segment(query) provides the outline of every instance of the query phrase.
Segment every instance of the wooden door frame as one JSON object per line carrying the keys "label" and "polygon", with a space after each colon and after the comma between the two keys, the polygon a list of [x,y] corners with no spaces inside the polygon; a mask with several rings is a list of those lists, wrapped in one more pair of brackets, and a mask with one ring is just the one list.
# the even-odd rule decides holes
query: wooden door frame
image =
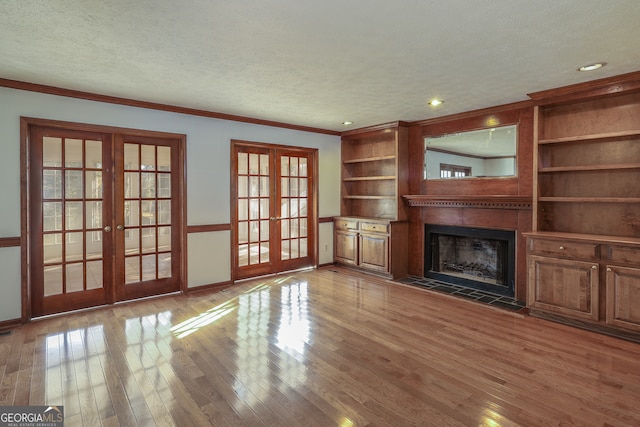
{"label": "wooden door frame", "polygon": [[181,184],[176,195],[181,219],[182,229],[179,234],[180,246],[179,260],[180,268],[179,274],[180,290],[184,294],[187,290],[187,242],[186,163],[186,135],[182,134],[98,125],[45,119],[20,116],[20,168],[21,242],[21,320],[23,324],[31,320],[32,312],[31,275],[30,271],[31,239],[29,225],[31,196],[30,191],[30,154],[31,146],[34,142],[30,140],[30,128],[33,126],[65,129],[69,130],[112,134],[112,138],[117,134],[141,136],[164,139],[170,138],[179,140],[179,164],[180,170],[176,171],[180,177]]}
{"label": "wooden door frame", "polygon": [[309,177],[312,183],[309,198],[312,204],[312,209],[313,219],[312,224],[307,224],[313,235],[313,241],[310,245],[310,257],[312,266],[317,268],[319,261],[319,250],[318,235],[319,231],[318,182],[318,148],[302,147],[285,145],[232,139],[230,146],[230,214],[231,221],[230,235],[230,241],[231,263],[230,267],[232,283],[238,280],[236,276],[236,265],[238,257],[236,243],[238,230],[237,229],[237,215],[236,208],[238,200],[237,197],[237,189],[233,187],[235,182],[234,175],[238,167],[234,167],[234,161],[237,162],[235,155],[235,147],[239,146],[254,147],[264,149],[279,150],[309,154],[311,158],[312,168],[312,173]]}

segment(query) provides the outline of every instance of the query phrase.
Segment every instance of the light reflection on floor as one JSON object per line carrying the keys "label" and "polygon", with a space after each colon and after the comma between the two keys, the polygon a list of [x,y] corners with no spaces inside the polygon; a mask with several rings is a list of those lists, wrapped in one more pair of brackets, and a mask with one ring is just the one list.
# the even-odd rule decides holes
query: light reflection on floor
{"label": "light reflection on floor", "polygon": [[106,345],[104,341],[104,325],[96,325],[87,328],[77,329],[62,333],[49,334],[45,339],[46,346],[45,353],[45,402],[52,405],[66,405],[72,409],[74,405],[79,405],[77,397],[73,400],[66,390],[72,390],[76,388],[82,393],[88,393],[95,395],[106,391],[106,386],[94,377],[92,366],[101,364],[100,359],[105,359]]}
{"label": "light reflection on floor", "polygon": [[[284,382],[283,387],[294,387],[307,381],[306,366],[300,362],[303,357],[310,333],[310,322],[307,316],[307,282],[297,282],[274,288],[268,287],[258,291],[241,295],[238,301],[236,368],[234,388],[240,400],[251,407],[268,396],[270,386]],[[277,366],[273,365],[273,356],[269,356],[269,352],[274,352],[274,348],[270,347],[269,336],[275,335],[268,330],[277,326],[275,346],[281,350],[277,355]],[[275,305],[276,313],[271,305],[271,292],[279,292],[282,304]]]}
{"label": "light reflection on floor", "polygon": [[[235,382],[232,386],[240,403],[250,407],[266,400],[271,392],[271,387],[290,388],[305,384],[307,380],[307,368],[303,362],[312,326],[309,314],[308,282],[304,281],[293,281],[289,278],[280,278],[272,285],[261,284],[206,311],[174,325],[171,310],[145,316],[117,319],[111,323],[103,322],[94,326],[46,336],[46,402],[53,404],[65,404],[65,412],[80,412],[80,401],[77,395],[72,399],[64,391],[77,389],[67,382],[76,383],[78,392],[86,394],[91,405],[100,413],[114,411],[109,396],[109,386],[118,376],[125,390],[146,394],[148,400],[169,394],[174,377],[172,366],[181,361],[175,360],[176,352],[171,340],[188,338],[193,335],[197,339],[205,339],[209,327],[224,328],[228,325],[237,325],[237,329],[229,330],[236,350],[223,357],[229,357]],[[109,342],[105,341],[105,327],[120,333],[119,338],[111,332]],[[205,357],[216,357],[216,341],[211,340],[212,352]],[[112,360],[112,354],[124,353],[125,360]],[[121,347],[116,351],[110,351],[111,346]]]}

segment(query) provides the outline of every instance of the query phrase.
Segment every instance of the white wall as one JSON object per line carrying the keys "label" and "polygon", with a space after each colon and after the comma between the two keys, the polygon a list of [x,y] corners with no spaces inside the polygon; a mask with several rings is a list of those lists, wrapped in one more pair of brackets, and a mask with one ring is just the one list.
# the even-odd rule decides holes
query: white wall
{"label": "white wall", "polygon": [[516,161],[515,157],[513,158],[505,158],[489,159],[485,161],[485,174],[488,176],[510,176],[516,174]]}
{"label": "white wall", "polygon": [[[69,98],[5,88],[0,88],[0,194],[0,237],[16,237],[20,235],[20,116],[138,129],[187,134],[187,225],[230,223],[230,139],[236,139],[319,149],[319,217],[339,215],[340,138],[335,136],[145,109]],[[230,232],[217,232],[188,234],[188,286],[193,287],[230,280]],[[0,270],[3,276],[0,282],[0,321],[20,318],[20,275],[19,248],[0,249]],[[320,264],[332,261],[332,228],[329,223],[319,226]],[[323,251],[326,244],[330,250]]]}

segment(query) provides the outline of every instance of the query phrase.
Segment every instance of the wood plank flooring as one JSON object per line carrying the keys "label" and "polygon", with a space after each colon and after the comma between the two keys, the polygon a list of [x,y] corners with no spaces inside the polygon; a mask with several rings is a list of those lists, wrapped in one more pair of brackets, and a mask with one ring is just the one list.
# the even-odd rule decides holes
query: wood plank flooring
{"label": "wood plank flooring", "polygon": [[66,426],[394,426],[540,426],[545,425],[640,426],[640,345],[456,298],[336,268],[325,268],[239,283],[223,291],[174,295],[34,321],[0,337],[0,405],[64,405]]}

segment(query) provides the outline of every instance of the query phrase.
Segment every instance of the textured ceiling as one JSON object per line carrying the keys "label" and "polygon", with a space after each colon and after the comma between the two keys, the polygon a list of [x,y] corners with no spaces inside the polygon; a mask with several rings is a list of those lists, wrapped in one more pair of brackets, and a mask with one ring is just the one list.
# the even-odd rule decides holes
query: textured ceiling
{"label": "textured ceiling", "polygon": [[[350,0],[230,0],[0,0],[0,77],[96,93],[338,131],[399,120],[414,121],[527,99],[528,93],[640,70],[640,0],[396,0],[392,1]],[[605,60],[609,65],[597,71],[578,73],[578,66]],[[436,109],[426,105],[431,97],[441,97],[446,103]],[[355,122],[349,127],[341,125],[346,119]]]}

